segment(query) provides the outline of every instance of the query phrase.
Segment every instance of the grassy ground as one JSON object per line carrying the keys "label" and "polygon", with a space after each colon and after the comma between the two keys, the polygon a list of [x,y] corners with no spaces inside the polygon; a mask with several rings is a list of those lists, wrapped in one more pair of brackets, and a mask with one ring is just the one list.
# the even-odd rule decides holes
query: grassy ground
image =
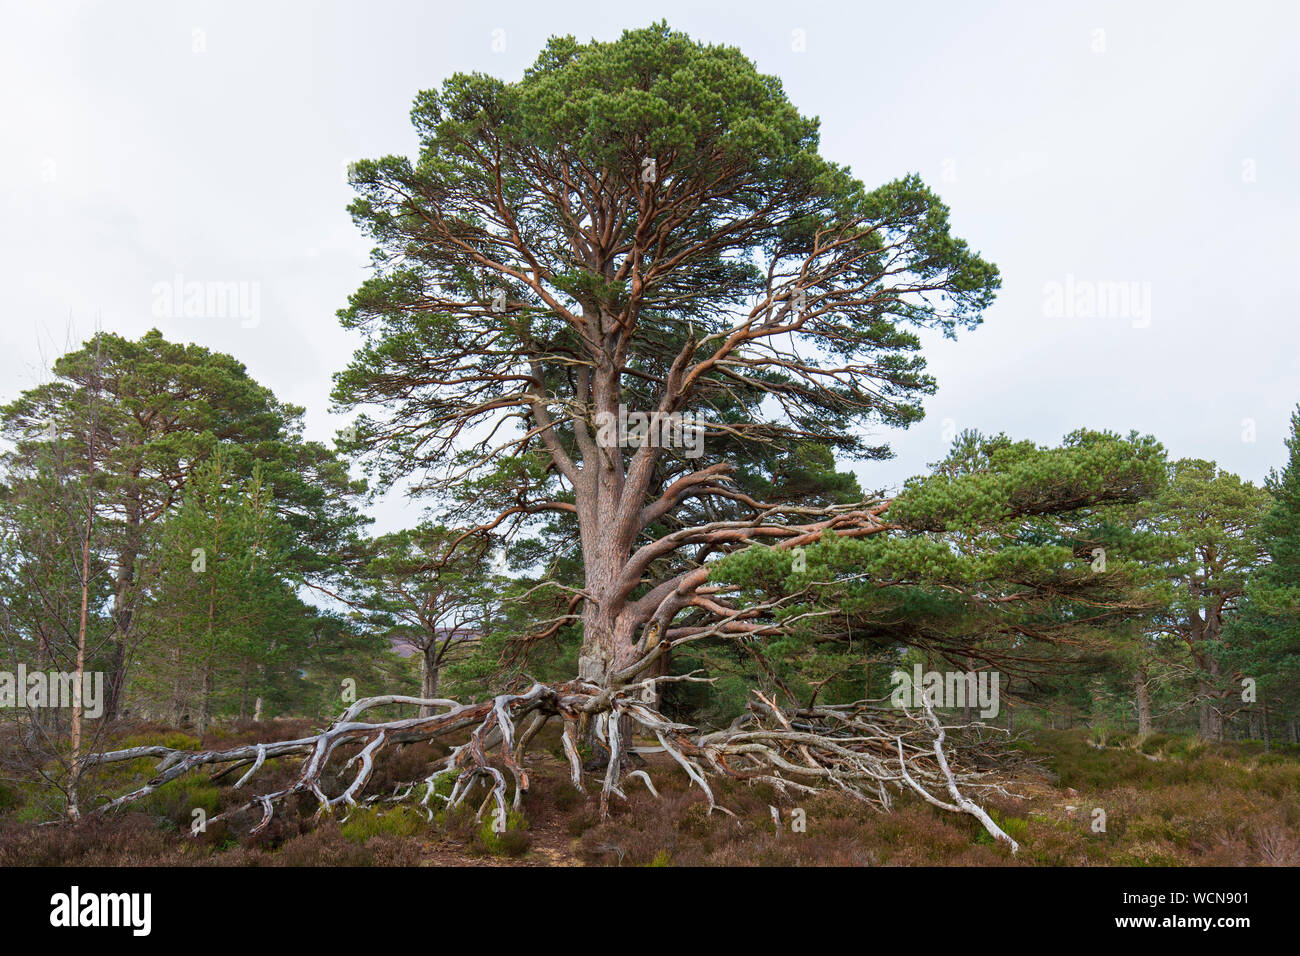
{"label": "grassy ground", "polygon": [[[717,787],[719,801],[737,814],[741,824],[720,813],[709,815],[702,796],[677,768],[652,759],[649,768],[662,797],[656,800],[635,780],[626,803],[616,800],[609,819],[600,822],[596,798],[586,798],[570,785],[558,738],[544,739],[529,757],[533,784],[503,835],[474,819],[473,809],[427,820],[423,813],[401,805],[314,822],[315,798],[305,796],[283,809],[264,833],[250,838],[247,815],[232,828],[218,822],[197,838],[189,833],[195,807],[210,815],[248,796],[231,788],[238,772],[213,781],[201,774],[173,782],[127,811],[76,826],[37,826],[45,813],[35,792],[15,785],[0,788],[0,865],[383,865],[432,866],[669,865],[1300,865],[1300,753],[1267,751],[1258,743],[1207,746],[1185,737],[1095,740],[1085,731],[1040,731],[1018,742],[1026,761],[1002,782],[1014,796],[989,796],[982,802],[1022,847],[1016,856],[995,844],[973,818],[941,811],[915,799],[901,798],[895,811],[885,815],[836,795],[801,802],[807,832],[790,832],[791,806],[765,787],[723,780]],[[395,783],[422,775],[429,762],[448,751],[439,745],[419,744],[384,753],[367,793],[390,793]],[[106,792],[120,793],[151,775],[152,760],[108,768],[97,784]],[[266,738],[267,725],[214,729],[201,744],[224,747]],[[200,742],[165,728],[145,727],[116,743],[125,747],[150,741],[193,747]],[[251,783],[261,793],[292,781],[297,761],[270,762]],[[303,734],[309,724],[282,720],[272,725],[277,740]],[[782,809],[781,833],[772,824],[772,805]],[[327,782],[330,793],[342,788],[342,778]]]}

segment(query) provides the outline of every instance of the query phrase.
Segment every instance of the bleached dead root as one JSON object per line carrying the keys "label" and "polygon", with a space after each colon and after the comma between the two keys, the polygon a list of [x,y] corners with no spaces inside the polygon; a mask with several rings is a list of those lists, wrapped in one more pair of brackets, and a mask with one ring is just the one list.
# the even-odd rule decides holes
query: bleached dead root
{"label": "bleached dead root", "polygon": [[[136,747],[87,757],[87,766],[158,756],[157,774],[143,786],[105,804],[98,812],[121,809],[189,772],[210,765],[216,777],[247,767],[234,788],[241,789],[271,759],[302,755],[302,768],[290,787],[257,796],[210,819],[210,823],[258,808],[262,818],[251,830],[257,834],[272,821],[276,804],[297,793],[310,792],[318,799],[317,817],[337,809],[410,800],[418,787],[424,788],[418,803],[431,818],[435,797],[449,808],[462,805],[482,781],[488,789],[476,812],[479,816],[493,803],[500,820],[519,805],[531,782],[523,760],[530,742],[552,717],[564,721],[562,742],[574,786],[586,793],[578,741],[580,722],[590,720],[609,754],[600,787],[599,802],[603,818],[613,797],[628,798],[622,786],[629,778],[642,782],[655,797],[659,795],[648,772],[629,768],[630,735],[657,740],[659,746],[635,748],[665,752],[705,796],[710,810],[736,816],[718,803],[710,781],[722,777],[770,784],[787,798],[836,790],[887,812],[894,793],[910,789],[938,808],[975,817],[996,840],[1019,847],[963,789],[985,793],[1002,788],[972,769],[945,749],[946,730],[927,704],[924,715],[881,706],[873,701],[786,711],[758,692],[746,713],[724,730],[701,734],[692,726],[671,721],[646,701],[655,683],[704,680],[689,675],[649,679],[610,690],[584,680],[542,685],[475,703],[388,695],[358,700],[319,734],[293,740],[208,751],[183,751],[161,746]],[[428,776],[399,785],[391,795],[363,795],[380,751],[389,745],[436,739],[468,730],[469,738],[431,766]],[[337,749],[360,747],[342,766],[357,771],[342,792],[331,798],[322,788],[322,776]],[[394,703],[439,707],[434,715],[382,721],[363,720],[365,712]],[[450,793],[440,792],[439,780],[454,774]],[[531,716],[522,734],[516,729]]]}

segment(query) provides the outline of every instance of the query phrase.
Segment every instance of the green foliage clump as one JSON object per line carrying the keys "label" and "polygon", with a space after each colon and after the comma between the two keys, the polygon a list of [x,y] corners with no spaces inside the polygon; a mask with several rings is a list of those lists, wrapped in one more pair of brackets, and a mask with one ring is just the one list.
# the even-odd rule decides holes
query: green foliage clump
{"label": "green foliage clump", "polygon": [[[995,810],[990,812],[990,816],[999,827],[1018,843],[1024,843],[1029,832],[1030,825],[1027,819],[1003,814]],[[973,841],[977,844],[995,845],[999,842],[977,821],[978,828]]]}
{"label": "green foliage clump", "polygon": [[6,784],[0,782],[0,814],[10,813],[17,809],[23,802],[17,789]]}
{"label": "green foliage clump", "polygon": [[194,822],[193,810],[202,809],[208,818],[217,812],[220,801],[220,789],[201,777],[183,777],[176,780],[170,781],[140,800],[139,806],[142,810],[152,813],[168,826],[172,825],[182,830],[188,830]]}
{"label": "green foliage clump", "polygon": [[496,827],[498,818],[498,813],[490,814],[476,831],[471,844],[471,850],[485,855],[517,857],[521,856],[531,848],[533,838],[526,831],[528,827],[528,821],[523,815],[514,811],[507,811],[504,832],[498,832]]}
{"label": "green foliage clump", "polygon": [[426,819],[417,809],[403,805],[391,809],[367,808],[354,811],[340,826],[340,831],[344,837],[357,843],[364,843],[373,837],[383,835],[402,837],[413,837],[426,831],[428,827]]}

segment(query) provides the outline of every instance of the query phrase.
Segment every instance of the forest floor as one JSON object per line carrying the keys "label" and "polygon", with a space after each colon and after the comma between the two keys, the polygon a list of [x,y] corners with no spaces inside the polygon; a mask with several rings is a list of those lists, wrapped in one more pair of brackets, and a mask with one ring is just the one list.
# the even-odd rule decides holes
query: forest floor
{"label": "forest floor", "polygon": [[[436,866],[911,865],[1300,865],[1300,747],[1266,748],[1256,740],[1211,746],[1181,735],[1100,741],[1086,730],[1028,732],[1014,743],[1022,759],[998,781],[1011,795],[987,794],[980,801],[1021,847],[1014,857],[970,816],[945,812],[912,797],[900,796],[892,813],[882,813],[838,794],[803,800],[794,808],[768,786],[721,780],[715,788],[719,802],[738,815],[709,814],[703,796],[674,765],[652,755],[647,768],[661,794],[657,800],[637,781],[627,782],[628,801],[613,800],[608,820],[600,821],[597,796],[585,797],[571,785],[557,734],[540,736],[526,762],[533,783],[502,835],[474,817],[474,808],[433,819],[405,804],[314,821],[315,797],[305,796],[280,809],[266,832],[250,837],[254,813],[214,824],[196,837],[190,831],[196,808],[210,816],[249,797],[231,786],[236,774],[213,780],[200,773],[172,782],[124,811],[72,825],[40,826],[52,816],[36,790],[11,781],[0,783],[0,865]],[[417,744],[382,754],[367,793],[391,793],[395,783],[423,776],[430,761],[447,752],[440,744]],[[263,739],[287,739],[310,730],[306,720],[213,729],[201,745],[224,748]],[[150,777],[153,760],[107,767],[93,783],[104,794],[122,794]],[[200,741],[168,728],[143,727],[114,742],[117,747],[157,741],[190,748]],[[297,760],[270,761],[247,786],[273,791],[293,779]],[[328,791],[347,784],[340,778],[326,781]],[[802,833],[790,826],[798,816],[806,823]],[[773,823],[773,806],[780,810],[780,830]]]}

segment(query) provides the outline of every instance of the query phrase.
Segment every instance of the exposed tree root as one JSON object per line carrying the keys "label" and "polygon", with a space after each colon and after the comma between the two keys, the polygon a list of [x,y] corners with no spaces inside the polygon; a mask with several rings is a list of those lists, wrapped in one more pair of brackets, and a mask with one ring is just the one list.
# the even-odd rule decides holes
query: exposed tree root
{"label": "exposed tree root", "polygon": [[[784,711],[757,691],[748,711],[724,730],[700,734],[694,727],[669,720],[645,700],[653,682],[704,681],[687,675],[649,679],[610,690],[584,680],[534,685],[522,693],[506,693],[476,704],[390,695],[358,700],[320,734],[288,741],[252,745],[217,751],[183,751],[161,746],[138,747],[90,756],[87,766],[158,756],[158,772],[147,784],[104,805],[98,812],[120,809],[196,768],[212,765],[220,776],[248,766],[234,787],[241,789],[268,759],[303,755],[302,771],[290,787],[257,796],[210,819],[209,823],[259,807],[263,815],[251,832],[258,833],[271,822],[276,804],[295,794],[308,791],[318,799],[317,817],[337,808],[407,800],[422,785],[420,805],[432,817],[431,799],[436,797],[450,807],[462,806],[481,781],[488,785],[478,816],[492,803],[503,821],[509,806],[517,809],[530,781],[523,759],[529,744],[552,716],[564,721],[562,741],[574,786],[586,793],[578,738],[580,720],[595,721],[595,735],[608,750],[599,796],[602,817],[607,816],[611,797],[627,798],[623,785],[627,780],[640,780],[657,799],[658,794],[650,775],[625,759],[635,750],[625,728],[659,743],[635,751],[666,753],[704,794],[710,809],[736,816],[717,802],[709,780],[723,777],[770,784],[787,797],[836,790],[886,811],[892,807],[892,791],[912,790],[936,807],[974,816],[996,840],[1019,847],[962,789],[986,792],[1002,788],[968,767],[970,754],[945,751],[946,730],[927,703],[923,715],[868,702]],[[427,777],[399,785],[390,796],[363,795],[378,753],[387,745],[440,738],[468,729],[470,738],[432,766]],[[331,797],[322,790],[322,775],[336,749],[345,745],[361,747],[342,767],[357,769],[343,792]],[[434,715],[373,722],[361,718],[366,711],[389,704],[423,705],[442,709]],[[454,773],[450,794],[439,792],[438,780]],[[529,717],[522,734],[516,729]]]}

